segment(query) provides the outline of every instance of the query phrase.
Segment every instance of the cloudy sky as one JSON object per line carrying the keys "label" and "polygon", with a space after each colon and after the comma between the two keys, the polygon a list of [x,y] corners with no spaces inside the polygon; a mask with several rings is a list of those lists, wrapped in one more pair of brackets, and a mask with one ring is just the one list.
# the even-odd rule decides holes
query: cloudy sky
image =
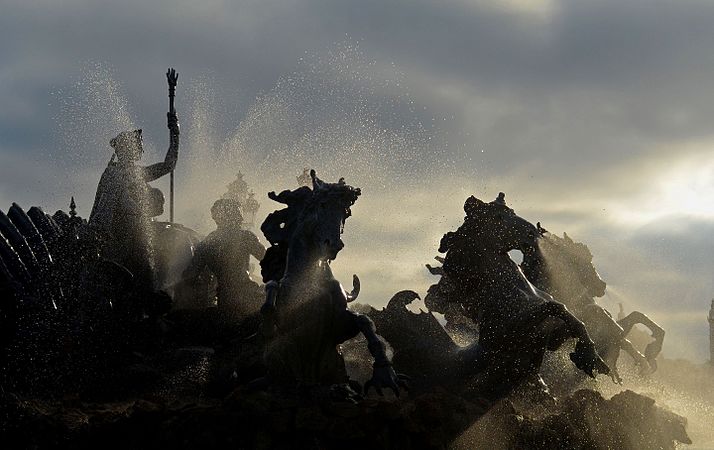
{"label": "cloudy sky", "polygon": [[519,214],[557,233],[565,232],[589,245],[609,290],[601,303],[616,313],[618,302],[648,314],[667,328],[666,355],[702,361],[708,358],[707,308],[714,293],[714,111],[714,2],[682,0],[608,0],[586,1],[532,0],[331,0],[173,1],[0,0],[0,204],[42,205],[48,211],[65,208],[71,194],[77,197],[80,213],[87,216],[98,177],[111,154],[107,141],[121,130],[142,126],[147,144],[146,163],[162,159],[167,143],[165,70],[172,65],[180,72],[177,105],[182,125],[181,161],[177,173],[177,220],[206,233],[211,227],[208,209],[239,169],[259,194],[262,217],[272,209],[264,192],[291,187],[302,167],[313,167],[328,180],[342,176],[364,190],[344,235],[347,246],[333,266],[345,282],[353,271],[362,276],[363,300],[380,306],[397,290],[411,288],[423,292],[432,281],[422,266],[435,255],[440,235],[459,224],[463,199],[472,193],[489,201],[501,190]]}

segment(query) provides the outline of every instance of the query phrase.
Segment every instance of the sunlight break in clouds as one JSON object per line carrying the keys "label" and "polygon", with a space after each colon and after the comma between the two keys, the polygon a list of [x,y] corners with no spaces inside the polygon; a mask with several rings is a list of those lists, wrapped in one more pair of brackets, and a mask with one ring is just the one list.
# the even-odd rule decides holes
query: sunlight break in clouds
{"label": "sunlight break in clouds", "polygon": [[[644,186],[645,190],[638,193],[621,204],[616,205],[613,209],[614,218],[623,224],[627,224],[631,227],[641,226],[668,216],[686,216],[694,218],[714,220],[714,150],[692,152],[689,157],[680,158],[661,168],[659,172],[651,173],[649,182]],[[673,154],[686,154],[682,149],[674,148]],[[714,144],[708,144],[707,149],[714,148]]]}
{"label": "sunlight break in clouds", "polygon": [[544,18],[550,16],[555,12],[557,5],[557,0],[457,0],[457,2],[468,7],[475,7],[493,9],[508,12],[533,15]]}

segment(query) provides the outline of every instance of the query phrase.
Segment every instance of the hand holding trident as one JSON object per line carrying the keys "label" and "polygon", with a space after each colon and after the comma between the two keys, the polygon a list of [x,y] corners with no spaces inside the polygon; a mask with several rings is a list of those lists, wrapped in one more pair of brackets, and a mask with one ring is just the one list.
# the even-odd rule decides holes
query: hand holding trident
{"label": "hand holding trident", "polygon": [[[167,113],[168,123],[168,127],[170,131],[170,148],[175,148],[176,153],[178,150],[178,137],[180,132],[176,113],[174,105],[175,91],[179,74],[173,68],[169,68],[166,74],[168,84],[169,96],[169,112]],[[170,173],[170,206],[169,210],[170,218],[170,222],[174,222],[174,169]]]}

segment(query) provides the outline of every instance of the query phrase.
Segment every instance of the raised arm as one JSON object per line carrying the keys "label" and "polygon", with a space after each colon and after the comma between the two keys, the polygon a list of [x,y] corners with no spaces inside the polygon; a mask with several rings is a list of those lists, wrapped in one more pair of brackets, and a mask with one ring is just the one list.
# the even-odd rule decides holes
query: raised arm
{"label": "raised arm", "polygon": [[170,133],[170,144],[164,161],[143,168],[143,176],[145,181],[150,182],[155,180],[171,172],[175,168],[178,156],[179,144],[179,138],[180,130],[176,113],[167,112],[168,122],[168,126]]}

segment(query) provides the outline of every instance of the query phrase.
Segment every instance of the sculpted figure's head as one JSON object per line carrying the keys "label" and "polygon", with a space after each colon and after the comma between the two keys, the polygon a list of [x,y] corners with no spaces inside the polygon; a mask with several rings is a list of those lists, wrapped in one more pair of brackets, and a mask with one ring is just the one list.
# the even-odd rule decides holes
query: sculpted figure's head
{"label": "sculpted figure's head", "polygon": [[149,217],[156,217],[162,215],[164,211],[165,198],[161,190],[157,188],[150,187],[147,192],[148,193],[147,197],[148,203],[147,213]]}
{"label": "sculpted figure's head", "polygon": [[114,150],[120,162],[131,162],[138,161],[143,154],[143,149],[142,130],[138,128],[137,130],[122,132],[110,141],[110,145]]}
{"label": "sculpted figure's head", "polygon": [[240,208],[240,204],[237,200],[229,199],[218,199],[213,205],[211,209],[212,218],[216,223],[219,228],[239,227],[243,221],[243,217]]}

